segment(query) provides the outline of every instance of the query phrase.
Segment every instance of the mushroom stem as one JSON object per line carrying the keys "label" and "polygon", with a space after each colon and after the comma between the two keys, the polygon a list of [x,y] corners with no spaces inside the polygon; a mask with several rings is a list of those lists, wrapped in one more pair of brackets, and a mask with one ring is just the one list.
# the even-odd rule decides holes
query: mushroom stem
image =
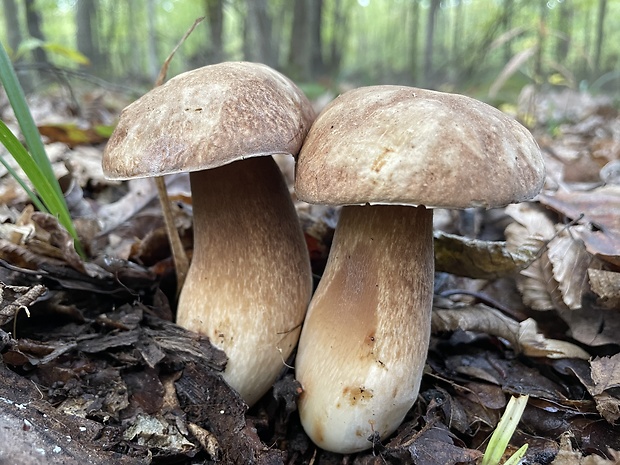
{"label": "mushroom stem", "polygon": [[433,290],[433,256],[432,211],[423,207],[381,206],[343,206],[325,271],[310,305],[300,340],[296,364],[296,374],[304,389],[299,402],[299,412],[304,429],[317,445],[327,450],[342,453],[350,453],[370,448],[369,437],[377,433],[383,438],[395,430],[416,400],[428,349]]}
{"label": "mushroom stem", "polygon": [[258,157],[236,162],[218,168],[190,173],[194,213],[194,253],[185,284],[180,296],[177,319],[180,325],[208,336],[213,344],[225,351],[229,359],[223,377],[251,406],[270,388],[296,344],[312,289],[311,274],[307,249],[295,210],[286,185],[276,164],[271,157]]}

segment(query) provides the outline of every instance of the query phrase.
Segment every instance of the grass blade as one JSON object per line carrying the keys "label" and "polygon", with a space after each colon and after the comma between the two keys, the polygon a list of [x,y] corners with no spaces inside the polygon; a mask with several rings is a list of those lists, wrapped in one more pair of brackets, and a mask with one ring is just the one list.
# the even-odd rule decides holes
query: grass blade
{"label": "grass blade", "polygon": [[510,440],[518,424],[529,399],[528,395],[517,397],[511,397],[505,411],[496,428],[490,440],[484,455],[481,465],[494,465],[498,464],[503,455]]}
{"label": "grass blade", "polygon": [[[38,194],[47,211],[56,216],[61,223],[73,238],[76,251],[84,258],[84,254],[63,194],[46,153],[39,133],[26,102],[25,96],[3,44],[0,43],[0,78],[29,149],[28,152],[21,143],[2,122],[0,136],[3,143],[25,172]],[[26,185],[16,177],[21,186]],[[40,203],[32,202],[39,208]]]}

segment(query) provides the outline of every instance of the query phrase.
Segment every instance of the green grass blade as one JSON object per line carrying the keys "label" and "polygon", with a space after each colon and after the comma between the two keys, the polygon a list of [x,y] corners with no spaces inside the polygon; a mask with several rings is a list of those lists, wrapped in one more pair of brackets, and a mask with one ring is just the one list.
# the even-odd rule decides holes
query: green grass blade
{"label": "green grass blade", "polygon": [[0,80],[3,85],[29,149],[29,153],[24,147],[4,124],[1,125],[7,129],[2,131],[2,141],[9,151],[16,159],[30,180],[47,210],[56,217],[73,238],[76,251],[83,257],[85,256],[71,217],[62,191],[53,171],[51,163],[48,158],[39,133],[26,102],[25,96],[3,44],[0,42]]}
{"label": "green grass blade", "polygon": [[[0,162],[24,190],[27,194],[37,209],[44,212],[48,212],[46,208],[38,197],[21,178],[17,172],[10,166],[2,156],[0,156]],[[0,127],[0,133],[2,130]]]}
{"label": "green grass blade", "polygon": [[528,447],[528,444],[525,444],[515,452],[504,464],[505,465],[518,465],[521,460],[525,455],[527,451]]}
{"label": "green grass blade", "polygon": [[505,411],[496,428],[490,440],[484,455],[481,465],[497,465],[502,457],[511,438],[518,424],[529,399],[528,395],[517,397],[511,397]]}
{"label": "green grass blade", "polygon": [[18,80],[11,62],[3,45],[0,48],[0,80],[1,80],[18,122],[22,133],[28,145],[30,153],[51,185],[54,192],[64,200],[64,197],[55,177],[54,173],[46,153],[39,133],[26,102],[25,96],[22,88]]}
{"label": "green grass blade", "polygon": [[33,159],[16,137],[5,124],[0,119],[0,141],[7,149],[15,159],[27,176],[39,194],[46,208],[44,211],[52,212],[57,211],[62,207],[49,181],[44,175],[39,166]]}

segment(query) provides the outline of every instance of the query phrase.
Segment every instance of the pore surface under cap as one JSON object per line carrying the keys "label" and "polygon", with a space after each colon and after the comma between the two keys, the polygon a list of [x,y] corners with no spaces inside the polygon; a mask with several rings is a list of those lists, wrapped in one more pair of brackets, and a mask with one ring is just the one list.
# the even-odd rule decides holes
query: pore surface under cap
{"label": "pore surface under cap", "polygon": [[544,180],[544,164],[537,144],[531,134],[515,120],[483,102],[464,96],[401,86],[370,86],[356,89],[341,95],[322,111],[313,125],[302,148],[297,165],[296,195],[306,202],[337,205],[356,204],[385,204],[424,205],[430,207],[465,208],[473,206],[495,207],[528,199],[538,194]]}
{"label": "pore surface under cap", "polygon": [[217,167],[245,158],[280,153],[296,155],[314,117],[310,103],[302,92],[287,77],[264,65],[245,62],[228,62],[208,66],[178,75],[163,85],[152,90],[123,110],[119,123],[105,149],[102,165],[106,176],[113,179],[128,179],[138,177],[148,177],[187,171],[195,171]]}

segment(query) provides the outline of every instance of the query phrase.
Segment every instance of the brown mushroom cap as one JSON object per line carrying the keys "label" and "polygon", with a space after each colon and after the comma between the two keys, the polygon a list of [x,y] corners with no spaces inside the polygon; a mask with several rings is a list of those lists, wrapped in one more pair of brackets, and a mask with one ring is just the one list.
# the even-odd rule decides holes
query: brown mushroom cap
{"label": "brown mushroom cap", "polygon": [[430,207],[463,208],[476,206],[495,207],[532,198],[541,190],[544,179],[544,164],[537,144],[531,134],[518,122],[489,105],[465,96],[401,86],[370,86],[356,89],[343,94],[326,107],[316,120],[302,148],[297,166],[296,191],[298,198],[307,202],[336,205],[359,204],[383,204],[424,205]]}
{"label": "brown mushroom cap", "polygon": [[163,85],[152,90],[123,110],[117,127],[106,147],[102,163],[106,176],[112,179],[125,179],[156,176],[178,172],[195,171],[217,167],[246,158],[279,153],[296,155],[314,117],[310,104],[304,94],[286,77],[265,65],[245,62],[229,62],[208,66],[178,75]]}

